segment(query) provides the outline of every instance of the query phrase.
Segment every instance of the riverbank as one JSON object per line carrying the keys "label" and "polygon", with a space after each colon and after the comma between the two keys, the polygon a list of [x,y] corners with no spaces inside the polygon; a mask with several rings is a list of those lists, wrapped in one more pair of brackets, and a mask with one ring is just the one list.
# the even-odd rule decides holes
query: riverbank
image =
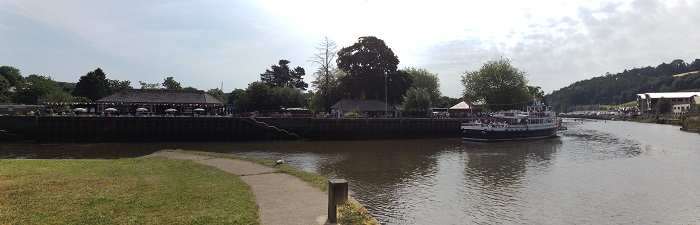
{"label": "riverbank", "polygon": [[579,119],[590,119],[607,120],[628,121],[644,123],[667,124],[669,125],[680,126],[680,130],[688,132],[700,133],[700,120],[698,115],[689,115],[675,116],[668,114],[664,115],[644,115],[631,117],[627,116],[624,117],[620,116],[616,116],[608,115],[604,116],[590,115],[580,115],[576,116],[568,115],[562,118]]}
{"label": "riverbank", "polygon": [[635,118],[631,118],[630,121],[645,123],[667,124],[669,125],[680,126],[680,130],[688,132],[700,133],[700,121],[698,115],[685,115],[681,116],[663,115],[659,116],[653,115],[655,116],[639,116]]}
{"label": "riverbank", "polygon": [[[224,171],[187,160],[177,160],[160,157],[145,157],[113,160],[0,160],[0,179],[9,181],[0,183],[0,206],[0,223],[125,223],[211,223],[260,224],[260,212],[250,187],[241,180],[241,176],[232,176]],[[170,152],[204,156],[208,158],[243,160],[266,166],[271,169],[273,174],[290,174],[309,183],[320,191],[327,191],[327,179],[317,175],[296,169],[285,164],[279,165],[270,160],[246,158],[224,154],[175,150]],[[339,208],[339,220],[355,224],[358,220],[365,224],[378,224],[357,201],[350,201]],[[303,211],[303,208],[294,210]]]}

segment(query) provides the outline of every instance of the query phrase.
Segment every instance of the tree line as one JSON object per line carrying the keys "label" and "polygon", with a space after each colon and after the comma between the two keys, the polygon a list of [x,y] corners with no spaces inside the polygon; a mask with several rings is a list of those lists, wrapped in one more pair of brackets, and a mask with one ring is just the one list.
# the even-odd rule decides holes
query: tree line
{"label": "tree line", "polygon": [[574,107],[582,105],[595,105],[599,104],[608,105],[616,105],[636,100],[636,95],[641,93],[660,92],[695,91],[700,90],[700,74],[690,74],[683,76],[673,76],[689,72],[700,71],[700,59],[696,59],[691,63],[687,63],[680,59],[676,59],[669,63],[663,63],[655,67],[650,66],[639,68],[635,68],[614,74],[608,73],[601,76],[576,82],[568,86],[552,92],[546,96],[548,102],[553,106],[555,110],[565,112],[571,111]]}
{"label": "tree line", "polygon": [[[492,110],[519,108],[523,105],[531,103],[532,97],[545,101],[544,95],[539,87],[527,85],[523,71],[511,66],[507,59],[487,62],[479,71],[467,71],[463,74],[462,84],[466,87],[461,100],[441,95],[438,75],[425,69],[409,67],[398,69],[399,59],[383,40],[372,36],[364,36],[352,45],[338,49],[336,43],[326,37],[319,45],[310,60],[320,67],[312,74],[314,79],[310,83],[314,90],[308,90],[309,84],[302,78],[307,74],[304,68],[291,66],[291,61],[282,59],[260,74],[260,80],[251,83],[244,89],[235,89],[228,94],[217,88],[206,91],[224,103],[235,105],[239,112],[262,110],[275,110],[300,107],[309,108],[317,112],[329,112],[332,105],[343,99],[377,99],[395,106],[407,116],[425,116],[429,108],[448,108],[462,100],[483,102],[485,108]],[[122,90],[132,88],[131,82],[109,79],[104,71],[98,68],[80,77],[77,83],[54,81],[50,76],[32,75],[23,78],[18,69],[4,65],[0,70],[0,103],[33,104],[44,102],[85,102],[94,101]],[[162,83],[147,83],[139,81],[141,89],[197,90],[192,87],[184,87],[172,77],[166,77]]]}
{"label": "tree line", "polygon": [[281,108],[298,107],[306,107],[318,112],[329,112],[332,105],[343,99],[377,99],[395,105],[407,115],[424,116],[430,107],[449,107],[459,102],[459,99],[442,96],[437,75],[424,69],[416,68],[410,68],[398,69],[399,59],[382,39],[372,36],[359,37],[353,45],[338,49],[337,44],[326,37],[316,48],[316,53],[311,57],[310,61],[319,66],[313,74],[313,80],[309,82],[315,91],[307,91],[309,84],[302,79],[306,72],[301,66],[292,68],[290,60],[281,59],[260,75],[260,80],[249,84],[246,89],[236,89],[227,95],[227,103],[235,105],[238,111],[269,110],[277,110]]}
{"label": "tree line", "polygon": [[[79,78],[78,82],[74,83],[69,82],[55,81],[49,76],[33,74],[23,78],[19,69],[9,66],[2,66],[0,69],[0,104],[27,104],[32,105],[47,102],[91,102],[125,89],[132,89],[131,82],[127,80],[108,79],[106,73],[100,68],[88,72]],[[163,83],[146,83],[139,81],[142,89],[194,90],[198,89],[191,87],[181,87],[180,83],[175,81],[173,77],[166,77]],[[218,98],[225,101],[221,96],[226,96],[223,92],[217,88],[206,91]],[[67,110],[67,106],[53,106],[51,107],[64,108],[58,110]]]}

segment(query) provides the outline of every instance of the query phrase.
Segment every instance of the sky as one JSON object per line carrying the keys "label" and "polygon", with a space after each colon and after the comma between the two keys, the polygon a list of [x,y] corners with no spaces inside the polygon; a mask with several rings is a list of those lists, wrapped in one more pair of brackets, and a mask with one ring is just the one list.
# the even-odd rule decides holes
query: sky
{"label": "sky", "polygon": [[224,92],[246,88],[250,83],[260,80],[260,74],[281,59],[289,60],[292,67],[300,66],[306,70],[305,82],[310,83],[317,68],[310,60],[325,37],[337,43],[339,49],[354,44],[361,36],[374,36],[385,41],[400,60],[399,68],[411,67],[422,68],[438,75],[443,95],[459,99],[463,91],[461,76],[467,71],[477,71],[485,62],[508,58],[512,65],[526,72],[526,78],[531,86],[540,86],[547,94],[578,81],[634,68],[653,66],[680,58],[689,63],[700,56],[700,2],[679,0],[567,1],[554,0],[508,1],[503,0],[481,1],[432,0],[428,1],[336,0],[262,0],[258,1],[214,0],[183,1],[179,0],[124,0],[118,1],[96,0],[0,0],[0,64],[19,68],[23,76],[34,74],[49,76],[58,81],[77,82],[81,76],[99,67],[103,69],[109,79],[130,80],[133,87],[140,88],[139,82],[160,83],[167,77],[172,77],[184,87],[190,86],[204,90],[223,87]]}

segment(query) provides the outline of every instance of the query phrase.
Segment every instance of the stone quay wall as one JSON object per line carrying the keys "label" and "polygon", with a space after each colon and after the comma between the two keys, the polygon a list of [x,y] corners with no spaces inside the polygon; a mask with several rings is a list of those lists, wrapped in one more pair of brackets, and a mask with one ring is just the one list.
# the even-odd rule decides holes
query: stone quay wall
{"label": "stone quay wall", "polygon": [[51,117],[37,117],[5,116],[0,118],[0,128],[8,132],[41,142],[166,142],[217,141],[258,141],[303,139],[304,140],[364,140],[397,139],[449,138],[460,138],[460,126],[462,119],[398,118],[379,118],[337,119],[315,118],[247,118],[219,117]]}

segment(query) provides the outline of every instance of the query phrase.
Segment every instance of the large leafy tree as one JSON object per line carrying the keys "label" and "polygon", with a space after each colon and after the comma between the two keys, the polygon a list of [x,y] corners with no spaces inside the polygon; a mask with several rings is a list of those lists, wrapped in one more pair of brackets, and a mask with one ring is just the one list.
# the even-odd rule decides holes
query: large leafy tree
{"label": "large leafy tree", "polygon": [[246,96],[246,90],[242,89],[234,89],[230,94],[229,92],[229,97],[227,103],[228,104],[233,104],[237,109],[238,110],[243,110],[245,106]]}
{"label": "large leafy tree", "polygon": [[541,87],[537,86],[527,86],[527,87],[529,94],[539,101],[546,104],[547,102],[545,96],[544,91],[541,90]]}
{"label": "large leafy tree", "polygon": [[257,81],[259,82],[254,82],[250,84],[246,90],[246,95],[245,101],[242,108],[246,110],[259,110],[276,109],[277,106],[272,106],[269,101],[270,97],[270,90],[271,90],[270,86],[265,83]]}
{"label": "large leafy tree", "polygon": [[97,68],[96,70],[88,72],[86,75],[82,76],[76,85],[73,94],[75,96],[80,96],[85,97],[93,101],[97,100],[104,97],[110,93],[109,82],[106,78],[106,74],[104,72],[101,68]]}
{"label": "large leafy tree", "polygon": [[428,93],[431,103],[429,107],[434,105],[439,102],[439,99],[441,95],[440,89],[439,79],[437,75],[432,73],[425,69],[409,67],[404,69],[410,76],[412,80],[412,88],[418,89]]}
{"label": "large leafy tree", "polygon": [[131,82],[128,80],[124,80],[124,81],[108,79],[107,81],[108,89],[108,94],[112,94],[118,92],[122,90],[128,89],[132,89]]}
{"label": "large leafy tree", "polygon": [[168,90],[181,90],[183,89],[180,83],[176,81],[175,81],[173,77],[169,77],[165,78],[163,83],[162,84],[163,87]]}
{"label": "large leafy tree", "polygon": [[671,102],[667,99],[665,98],[661,98],[658,102],[656,106],[656,112],[659,114],[663,114],[671,112],[672,108]]}
{"label": "large leafy tree", "polygon": [[10,87],[15,87],[21,83],[22,83],[24,79],[21,74],[19,69],[9,66],[1,66],[0,69],[0,77],[5,77],[3,78],[7,80]]}
{"label": "large leafy tree", "polygon": [[493,61],[486,62],[478,71],[467,71],[462,77],[462,83],[465,88],[463,95],[464,99],[471,101],[484,100],[487,107],[492,110],[499,110],[518,109],[531,102],[532,98],[527,87],[527,81],[525,78],[525,72],[511,65],[509,60],[504,59]]}
{"label": "large leafy tree", "polygon": [[338,53],[338,57],[337,62],[338,68],[347,73],[347,76],[342,77],[340,81],[344,95],[349,98],[368,99],[378,99],[383,101],[386,98],[389,104],[401,102],[406,91],[411,86],[411,80],[407,73],[396,70],[399,63],[398,58],[384,41],[373,36],[366,36],[360,37],[356,43],[350,46],[342,48]]}
{"label": "large leafy tree", "polygon": [[427,114],[427,110],[431,107],[432,103],[430,93],[422,89],[420,89],[413,87],[415,88],[411,88],[406,92],[405,99],[403,106],[404,115],[409,116],[423,116]]}
{"label": "large leafy tree", "polygon": [[304,82],[302,77],[305,75],[305,70],[301,67],[297,67],[292,70],[289,66],[290,61],[282,59],[283,60],[279,60],[279,65],[272,65],[271,69],[267,69],[265,73],[260,74],[262,83],[263,82],[271,87],[289,87],[296,88],[301,90],[305,90],[308,88],[308,84]]}
{"label": "large leafy tree", "polygon": [[16,91],[15,98],[15,103],[26,104],[37,104],[40,98],[43,98],[51,93],[61,91],[57,83],[51,79],[51,77],[36,75],[31,75],[26,78],[26,82],[18,87]]}
{"label": "large leafy tree", "polygon": [[270,106],[275,107],[274,109],[278,109],[283,107],[286,108],[293,108],[304,107],[308,104],[308,100],[306,95],[302,91],[298,89],[287,87],[275,87],[270,90]]}

